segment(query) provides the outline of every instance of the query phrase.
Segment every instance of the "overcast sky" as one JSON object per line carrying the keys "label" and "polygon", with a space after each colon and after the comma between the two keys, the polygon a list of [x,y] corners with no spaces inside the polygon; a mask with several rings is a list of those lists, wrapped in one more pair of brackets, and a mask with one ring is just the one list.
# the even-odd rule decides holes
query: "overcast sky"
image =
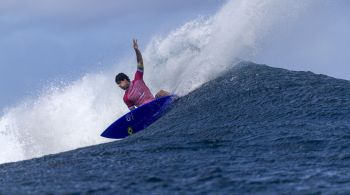
{"label": "overcast sky", "polygon": [[340,78],[350,80],[350,54],[349,50],[350,40],[350,1],[346,0],[314,0],[312,6],[310,6],[302,16],[295,21],[279,25],[270,36],[265,37],[263,45],[257,57],[256,61],[260,63],[265,63],[272,66],[276,66],[296,70],[305,70]]}
{"label": "overcast sky", "polygon": [[[111,66],[124,56],[133,54],[130,43],[132,38],[138,37],[141,47],[145,46],[154,35],[163,35],[189,21],[201,16],[209,16],[214,14],[227,0],[149,0],[145,1],[133,0],[0,0],[0,88],[1,92],[0,103],[0,109],[17,103],[26,97],[34,96],[48,83],[60,80],[68,81],[77,79],[86,72],[97,71]],[[296,70],[308,70],[329,75],[340,78],[350,79],[349,55],[350,33],[350,0],[314,0],[314,6],[298,21],[292,24],[288,23],[275,28],[273,32],[263,41],[259,52],[256,57],[256,62]]]}
{"label": "overcast sky", "polygon": [[162,35],[199,16],[209,16],[215,13],[223,4],[226,0],[178,0],[174,1],[152,0],[145,1],[133,0],[50,0],[0,0],[0,7],[0,65],[0,88],[1,92],[0,103],[0,108],[14,104],[26,97],[35,95],[46,83],[61,80],[67,81],[77,79],[84,73],[94,71],[109,66],[118,61],[118,58],[127,55],[131,52],[131,39],[134,37],[138,38],[141,46],[145,46],[153,35]]}

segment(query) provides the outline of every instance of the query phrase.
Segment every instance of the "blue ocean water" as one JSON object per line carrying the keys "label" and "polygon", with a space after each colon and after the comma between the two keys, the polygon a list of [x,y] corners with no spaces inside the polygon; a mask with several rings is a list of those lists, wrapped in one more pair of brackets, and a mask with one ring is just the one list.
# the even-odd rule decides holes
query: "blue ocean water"
{"label": "blue ocean water", "polygon": [[0,165],[0,194],[47,193],[143,194],[243,194],[247,193],[260,194],[350,194],[350,81],[338,79],[310,72],[292,71],[246,62],[242,62],[211,81],[178,100],[167,114],[145,130],[126,139],[35,159]]}

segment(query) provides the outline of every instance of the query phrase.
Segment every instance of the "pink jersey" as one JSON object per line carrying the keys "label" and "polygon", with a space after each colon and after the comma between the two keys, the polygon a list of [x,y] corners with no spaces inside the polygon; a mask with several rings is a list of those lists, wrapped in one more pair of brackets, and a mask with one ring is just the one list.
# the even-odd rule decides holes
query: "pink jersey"
{"label": "pink jersey", "polygon": [[149,89],[146,85],[143,79],[143,72],[139,70],[136,71],[134,80],[130,82],[130,84],[128,88],[125,92],[123,99],[127,106],[130,108],[134,106],[138,107],[155,99]]}

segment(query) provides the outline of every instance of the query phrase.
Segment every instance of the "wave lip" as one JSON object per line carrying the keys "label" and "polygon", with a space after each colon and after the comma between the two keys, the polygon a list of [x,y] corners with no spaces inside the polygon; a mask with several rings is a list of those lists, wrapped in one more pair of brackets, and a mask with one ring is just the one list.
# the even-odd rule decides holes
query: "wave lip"
{"label": "wave lip", "polygon": [[346,182],[350,179],[348,134],[349,130],[350,82],[308,72],[292,71],[247,62],[243,62],[178,100],[170,111],[147,129],[124,140],[80,149],[77,150],[26,161],[0,165],[0,193],[25,193],[29,191],[35,193],[87,193],[91,192],[110,193],[187,193],[217,193],[221,194],[240,193],[345,193],[350,191]]}

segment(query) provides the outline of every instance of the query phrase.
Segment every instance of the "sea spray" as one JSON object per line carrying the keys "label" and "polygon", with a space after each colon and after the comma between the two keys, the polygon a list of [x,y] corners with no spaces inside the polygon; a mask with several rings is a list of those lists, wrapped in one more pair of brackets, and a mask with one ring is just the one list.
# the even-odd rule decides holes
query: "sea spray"
{"label": "sea spray", "polygon": [[[296,13],[305,3],[301,1],[286,2],[277,0],[259,1],[232,0],[228,2],[213,16],[200,18],[189,22],[171,32],[164,38],[157,36],[148,44],[140,42],[145,61],[145,81],[153,93],[160,89],[164,89],[182,96],[197,88],[206,82],[214,78],[231,66],[236,59],[242,58],[251,59],[257,51],[259,43],[272,26],[282,21],[285,22],[294,15],[285,13]],[[114,75],[119,72],[126,72],[131,78],[136,68],[135,58],[119,62],[109,71],[87,74],[78,80],[55,87],[47,88],[35,98],[21,103],[6,110],[0,118],[0,146],[7,151],[0,152],[0,163],[28,159],[44,155],[61,152],[108,141],[98,135],[113,121],[128,110],[122,100],[123,91],[114,84]]]}

